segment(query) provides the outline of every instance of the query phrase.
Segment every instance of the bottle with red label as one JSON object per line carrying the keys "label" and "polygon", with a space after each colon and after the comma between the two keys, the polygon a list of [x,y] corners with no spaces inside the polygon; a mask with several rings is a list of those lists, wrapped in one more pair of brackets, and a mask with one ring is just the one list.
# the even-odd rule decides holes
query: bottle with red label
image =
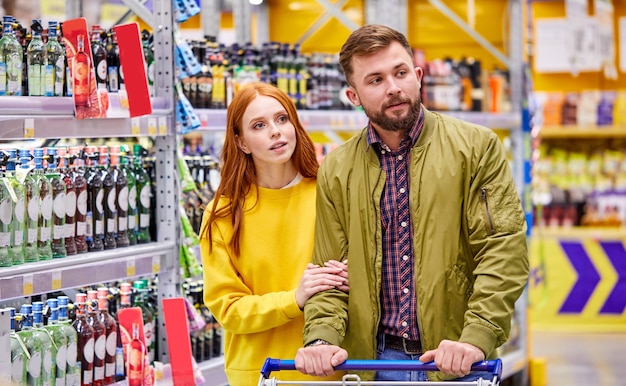
{"label": "bottle with red label", "polygon": [[72,325],[77,332],[77,336],[78,340],[77,345],[77,359],[80,364],[81,372],[81,386],[91,386],[93,383],[93,377],[95,349],[94,329],[89,324],[87,320],[86,307],[87,295],[84,293],[77,293],[75,299],[74,307],[75,307],[76,318]]}
{"label": "bottle with red label", "polygon": [[100,319],[100,316],[98,312],[98,306],[97,291],[93,290],[89,290],[87,293],[87,321],[94,331],[94,351],[93,374],[93,386],[104,386],[105,368],[106,346],[106,328],[104,324]]}

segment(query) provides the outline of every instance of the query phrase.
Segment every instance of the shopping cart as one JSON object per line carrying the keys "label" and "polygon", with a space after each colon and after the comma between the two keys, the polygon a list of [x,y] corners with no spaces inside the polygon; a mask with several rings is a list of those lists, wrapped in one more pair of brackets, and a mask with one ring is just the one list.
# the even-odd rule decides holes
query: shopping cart
{"label": "shopping cart", "polygon": [[[268,358],[263,366],[258,386],[297,385],[343,385],[347,386],[354,385],[358,386],[377,385],[389,385],[390,381],[362,381],[357,374],[345,374],[341,381],[328,381],[324,382],[306,381],[282,381],[270,377],[271,372],[283,370],[296,370],[295,360],[284,360]],[[348,360],[335,368],[336,370],[359,371],[391,370],[408,371],[439,371],[434,362],[423,362],[408,360]],[[471,371],[491,372],[491,379],[480,378],[476,381],[462,382],[458,381],[438,382],[406,382],[402,381],[393,382],[393,386],[407,385],[414,386],[420,385],[429,386],[462,386],[474,385],[479,386],[499,386],[502,372],[502,363],[500,359],[477,362],[471,366]]]}

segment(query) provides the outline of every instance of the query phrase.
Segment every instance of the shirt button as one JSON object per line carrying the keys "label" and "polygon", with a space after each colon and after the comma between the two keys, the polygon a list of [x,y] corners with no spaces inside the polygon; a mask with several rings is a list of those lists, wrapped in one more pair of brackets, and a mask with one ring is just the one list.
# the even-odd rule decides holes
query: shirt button
{"label": "shirt button", "polygon": [[404,227],[408,226],[407,225],[407,223],[405,222],[401,222],[401,226]]}
{"label": "shirt button", "polygon": [[386,151],[385,150],[381,150],[381,154],[386,154]]}
{"label": "shirt button", "polygon": [[406,190],[403,188],[402,188],[398,191],[400,191],[400,193],[404,194]]}
{"label": "shirt button", "polygon": [[403,158],[402,154],[401,156],[400,154],[397,158],[398,160],[402,160]]}
{"label": "shirt button", "polygon": [[410,258],[409,257],[408,255],[404,255],[403,257],[402,255],[402,259],[405,261],[406,261]]}
{"label": "shirt button", "polygon": [[408,288],[404,288],[403,291],[403,293],[407,294],[408,292],[409,294],[409,289]]}
{"label": "shirt button", "polygon": [[409,324],[405,321],[403,323],[402,321],[402,326],[405,327]]}
{"label": "shirt button", "polygon": [[403,338],[407,339],[409,336],[407,333],[404,333],[403,336]]}

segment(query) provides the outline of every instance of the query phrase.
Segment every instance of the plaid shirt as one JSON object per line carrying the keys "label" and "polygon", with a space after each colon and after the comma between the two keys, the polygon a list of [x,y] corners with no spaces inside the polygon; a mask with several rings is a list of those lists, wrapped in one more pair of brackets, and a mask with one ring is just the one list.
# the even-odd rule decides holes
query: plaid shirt
{"label": "plaid shirt", "polygon": [[419,340],[419,334],[417,322],[417,303],[415,294],[413,249],[412,245],[413,233],[410,211],[409,192],[409,180],[410,150],[417,141],[424,124],[424,115],[421,109],[417,120],[395,152],[382,142],[370,123],[368,127],[368,144],[377,144],[379,160],[386,175],[385,187],[381,200],[382,244],[383,259],[382,274],[382,314],[380,331],[389,334],[412,340]]}

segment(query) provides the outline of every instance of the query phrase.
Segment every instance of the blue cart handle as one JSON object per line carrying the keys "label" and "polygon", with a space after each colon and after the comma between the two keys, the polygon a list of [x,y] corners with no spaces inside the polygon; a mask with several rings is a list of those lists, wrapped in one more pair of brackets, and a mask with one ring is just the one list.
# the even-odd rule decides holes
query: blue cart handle
{"label": "blue cart handle", "polygon": [[[411,360],[348,360],[335,367],[336,370],[366,370],[370,371],[377,370],[421,371],[439,371],[434,362],[423,362]],[[296,370],[295,364],[295,360],[286,360],[267,358],[261,372],[264,378],[268,379],[272,371],[289,370]],[[499,379],[501,379],[502,369],[502,363],[500,358],[493,360],[487,360],[474,363],[471,368],[471,371],[483,371],[490,372]]]}

